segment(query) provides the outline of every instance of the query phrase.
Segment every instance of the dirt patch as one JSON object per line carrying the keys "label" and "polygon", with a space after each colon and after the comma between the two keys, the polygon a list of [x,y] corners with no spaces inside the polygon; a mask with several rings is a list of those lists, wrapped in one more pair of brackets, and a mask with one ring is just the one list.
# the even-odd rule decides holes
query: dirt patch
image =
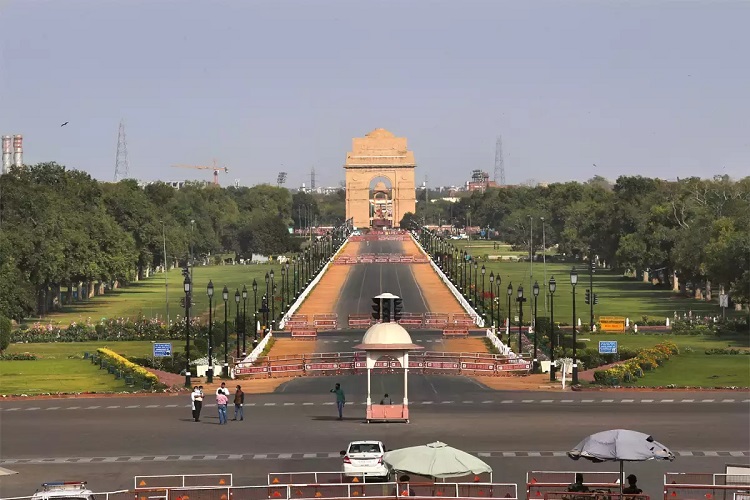
{"label": "dirt patch", "polygon": [[344,246],[340,253],[337,255],[342,256],[356,256],[359,254],[361,246],[361,242],[355,241],[348,241]]}
{"label": "dirt patch", "polygon": [[[351,268],[349,265],[338,265],[332,264],[325,272],[318,283],[305,300],[295,314],[302,315],[307,315],[310,322],[315,314],[328,314],[335,313],[335,307],[338,301],[338,298]],[[359,242],[349,242],[344,247],[340,255],[349,255],[354,256],[358,254],[359,250]]]}
{"label": "dirt patch", "polygon": [[317,342],[306,340],[297,340],[277,338],[267,356],[282,356],[302,354],[308,354],[316,352],[316,348]]}
{"label": "dirt patch", "polygon": [[409,264],[424,298],[431,312],[446,313],[463,313],[467,312],[461,306],[458,301],[433,269],[430,264]]}
{"label": "dirt patch", "polygon": [[[549,380],[549,374],[532,374],[523,376],[476,376],[472,378],[492,389],[499,390],[543,391],[563,391],[560,380],[552,384]],[[569,384],[565,390],[570,390]]]}
{"label": "dirt patch", "polygon": [[414,242],[412,239],[402,241],[402,254],[409,256],[424,256],[424,254]]}
{"label": "dirt patch", "polygon": [[459,352],[482,353],[488,353],[487,347],[482,338],[470,337],[467,338],[449,338],[443,339],[442,343],[439,344],[441,352]]}

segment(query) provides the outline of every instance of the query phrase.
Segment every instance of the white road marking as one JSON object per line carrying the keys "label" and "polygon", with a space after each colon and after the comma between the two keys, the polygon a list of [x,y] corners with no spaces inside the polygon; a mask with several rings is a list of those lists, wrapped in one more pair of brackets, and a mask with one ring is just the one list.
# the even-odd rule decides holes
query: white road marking
{"label": "white road marking", "polygon": [[551,403],[554,401],[552,400],[541,400],[541,403]]}
{"label": "white road marking", "polygon": [[655,401],[652,399],[644,399],[640,401],[642,402],[640,403],[651,403]]}
{"label": "white road marking", "polygon": [[672,399],[662,399],[661,402],[664,403],[670,403],[675,401]]}
{"label": "white road marking", "polygon": [[685,403],[692,403],[696,400],[692,399],[684,399],[680,402]]}

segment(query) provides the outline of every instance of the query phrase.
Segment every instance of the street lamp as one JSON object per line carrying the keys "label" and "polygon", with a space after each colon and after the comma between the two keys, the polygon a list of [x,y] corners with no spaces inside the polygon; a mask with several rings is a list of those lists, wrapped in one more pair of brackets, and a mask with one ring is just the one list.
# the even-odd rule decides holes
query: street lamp
{"label": "street lamp", "polygon": [[[286,293],[286,310],[288,313],[288,310],[290,306],[290,282],[289,284],[290,276],[290,264],[288,260],[285,264],[286,274],[286,287],[285,285]],[[329,239],[330,241],[330,236]]]}
{"label": "street lamp", "polygon": [[556,288],[556,281],[554,276],[549,279],[550,305],[550,332],[549,336],[550,340],[550,381],[553,382],[556,380],[555,374],[554,353],[556,338],[554,330],[555,325],[554,320],[554,303],[553,299]]}
{"label": "street lamp", "polygon": [[[491,309],[490,314],[491,322],[491,326],[494,326],[494,291],[495,289],[493,285],[494,283],[494,274],[491,270],[489,277],[490,287],[491,292],[490,293],[490,301]],[[484,265],[483,267],[483,275],[484,273]]]}
{"label": "street lamp", "polygon": [[474,304],[476,308],[477,302],[478,281],[477,277],[478,269],[478,263],[475,259],[473,263],[474,269],[474,278],[473,282],[474,286],[474,291],[473,295],[474,299]]}
{"label": "street lamp", "polygon": [[486,269],[484,263],[481,268],[482,282],[482,295],[481,293],[482,301],[482,308],[484,314],[485,306],[485,277]]}
{"label": "street lamp", "polygon": [[185,317],[186,321],[185,325],[186,345],[186,356],[185,387],[191,387],[190,358],[190,313],[191,291],[191,281],[189,273],[186,273],[183,285],[184,285],[185,299]]}
{"label": "street lamp", "polygon": [[519,285],[517,292],[517,298],[516,300],[519,304],[519,326],[518,333],[519,331],[518,350],[518,356],[520,357],[522,354],[522,339],[523,317],[523,303],[527,300],[524,296],[523,286]]}
{"label": "street lamp", "polygon": [[224,303],[225,318],[224,321],[224,363],[222,376],[227,379],[229,373],[228,366],[228,306],[229,292],[227,286],[225,285],[222,292],[222,296]]}
{"label": "street lamp", "polygon": [[257,305],[257,291],[258,287],[256,279],[254,277],[252,284],[252,288],[254,295],[254,317],[253,315],[254,321],[254,347],[257,342],[257,329],[258,331],[257,314],[258,310]]}
{"label": "street lamp", "polygon": [[512,281],[508,286],[507,289],[508,306],[507,313],[507,321],[508,343],[509,348],[510,346],[510,328],[511,324],[510,320],[511,308],[511,297],[513,293]]}
{"label": "street lamp", "polygon": [[265,277],[266,290],[266,294],[264,295],[268,296],[269,288],[270,277],[268,272],[266,272]]}
{"label": "street lamp", "polygon": [[235,326],[237,341],[237,358],[240,358],[240,310],[239,305],[241,296],[239,289],[236,289],[235,297],[236,309],[236,319]]}
{"label": "street lamp", "polygon": [[272,312],[271,317],[271,323],[275,322],[275,301],[276,287],[274,281],[274,270],[272,269],[269,274],[270,275],[271,301]]}
{"label": "street lamp", "polygon": [[466,277],[466,270],[467,260],[466,258],[467,254],[465,249],[462,253],[462,291],[465,297],[466,293],[466,286],[467,282]]}
{"label": "street lamp", "polygon": [[246,314],[246,304],[248,293],[246,286],[243,283],[243,288],[241,294],[243,301],[242,327],[242,349],[243,359],[246,355],[246,327],[247,323]]}
{"label": "street lamp", "polygon": [[281,300],[280,315],[284,316],[283,315],[286,302],[285,297],[285,291],[286,273],[286,269],[283,264],[281,267],[282,280],[281,278]]}
{"label": "street lamp", "polygon": [[207,287],[207,293],[209,300],[209,319],[208,342],[208,367],[206,383],[213,383],[213,341],[212,334],[213,318],[212,314],[213,310],[212,305],[212,300],[214,292],[214,286],[211,279]]}
{"label": "street lamp", "polygon": [[[493,301],[497,300],[497,327],[499,332],[501,325],[501,309],[499,300],[500,296],[501,288],[501,277],[498,275],[496,279],[495,290]],[[502,340],[502,336],[500,333],[499,339]]]}
{"label": "street lamp", "polygon": [[538,348],[538,331],[537,314],[538,310],[537,307],[538,300],[538,296],[540,292],[540,288],[537,282],[535,280],[532,290],[534,298],[534,331],[533,362],[533,371],[536,372],[538,365],[538,360],[537,356]]}
{"label": "street lamp", "polygon": [[578,371],[576,355],[577,330],[576,327],[576,287],[578,280],[578,275],[574,266],[570,274],[570,279],[573,291],[573,345],[572,349],[573,355],[572,380],[572,384],[578,384]]}

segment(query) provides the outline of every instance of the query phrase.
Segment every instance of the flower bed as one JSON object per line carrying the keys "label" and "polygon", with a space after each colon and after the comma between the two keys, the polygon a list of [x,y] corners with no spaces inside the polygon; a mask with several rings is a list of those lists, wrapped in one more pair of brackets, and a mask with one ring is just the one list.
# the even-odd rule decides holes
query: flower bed
{"label": "flower bed", "polygon": [[36,360],[39,358],[35,354],[27,352],[21,353],[10,353],[4,352],[6,353],[0,353],[0,360],[16,361],[23,360]]}
{"label": "flower bed", "polygon": [[[82,323],[75,322],[66,327],[49,324],[36,323],[27,328],[21,328],[12,332],[11,341],[15,343],[72,342],[84,342],[89,341],[170,340],[183,339],[185,335],[185,319],[174,322],[169,326],[160,320],[149,318],[140,318],[133,320],[126,318],[104,319],[97,323],[93,323],[89,320]],[[200,325],[200,318],[192,318],[191,323],[191,331],[198,332],[206,329],[206,325]]]}
{"label": "flower bed", "polygon": [[151,373],[141,366],[131,362],[122,356],[107,348],[98,348],[97,353],[108,363],[114,366],[118,369],[130,374],[135,378],[148,383],[153,387],[156,387],[159,383],[157,376]]}
{"label": "flower bed", "polygon": [[651,348],[639,349],[635,357],[605,370],[599,370],[594,372],[594,382],[600,384],[614,386],[634,381],[643,376],[645,372],[653,370],[660,366],[673,355],[680,353],[677,345],[672,342],[665,341],[658,344]]}

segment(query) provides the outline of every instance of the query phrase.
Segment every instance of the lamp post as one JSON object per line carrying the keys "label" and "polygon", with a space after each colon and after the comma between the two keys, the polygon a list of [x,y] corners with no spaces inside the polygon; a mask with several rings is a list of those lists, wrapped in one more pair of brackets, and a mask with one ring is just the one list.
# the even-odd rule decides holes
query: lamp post
{"label": "lamp post", "polygon": [[[495,290],[496,292],[494,296],[493,303],[497,299],[497,323],[498,330],[501,326],[501,309],[499,300],[500,296],[501,288],[501,277],[498,275],[496,279]],[[501,334],[499,337],[501,341],[502,339]]]}
{"label": "lamp post", "polygon": [[285,285],[286,293],[286,306],[285,310],[288,312],[289,309],[291,304],[289,303],[291,302],[290,297],[290,289],[289,285],[290,275],[290,265],[288,260],[285,264],[286,274],[286,287]]}
{"label": "lamp post", "polygon": [[276,287],[274,281],[274,270],[272,269],[269,274],[270,276],[270,282],[271,296],[270,296],[272,312],[271,315],[270,323],[273,324],[275,320],[275,303]]}
{"label": "lamp post", "polygon": [[573,355],[572,380],[572,384],[578,384],[578,371],[576,355],[577,330],[576,326],[576,287],[578,279],[578,275],[574,266],[570,274],[570,278],[572,287],[573,297],[573,345],[572,349]]}
{"label": "lamp post", "polygon": [[523,286],[519,285],[517,292],[517,299],[516,299],[519,304],[519,326],[518,331],[519,335],[518,346],[518,354],[520,358],[522,351],[522,339],[523,317],[523,303],[527,300],[524,297],[524,293]]}
{"label": "lamp post", "polygon": [[465,296],[466,294],[466,283],[467,285],[466,276],[466,267],[467,261],[466,257],[467,255],[465,249],[462,254],[462,291]]}
{"label": "lamp post", "polygon": [[286,269],[282,264],[281,269],[282,278],[281,281],[281,298],[280,315],[283,317],[286,302],[285,297],[285,289],[286,273]]}
{"label": "lamp post", "polygon": [[538,352],[538,325],[537,321],[538,305],[538,298],[540,291],[539,283],[535,281],[535,282],[532,288],[534,299],[534,333],[533,342],[534,340],[533,349],[533,370],[535,373],[539,366],[537,354]]}
{"label": "lamp post", "polygon": [[212,336],[213,316],[212,300],[214,292],[214,287],[211,279],[207,287],[207,293],[209,300],[209,319],[208,342],[208,363],[209,367],[207,373],[206,383],[213,383],[213,340]]}
{"label": "lamp post", "polygon": [[507,288],[508,307],[507,314],[507,321],[508,341],[508,345],[510,348],[510,328],[511,324],[510,320],[511,308],[511,297],[513,293],[512,281]]}
{"label": "lamp post", "polygon": [[243,359],[246,355],[246,327],[247,323],[246,314],[246,305],[248,294],[247,288],[244,284],[241,294],[243,302],[242,327],[242,351]]}
{"label": "lamp post", "polygon": [[253,316],[254,322],[254,345],[257,341],[257,329],[258,331],[257,314],[258,310],[257,305],[257,291],[258,287],[256,279],[254,277],[252,284],[252,288],[254,295],[254,312]]}
{"label": "lamp post", "polygon": [[481,268],[482,282],[482,292],[481,296],[482,300],[482,308],[483,314],[486,309],[485,304],[485,277],[486,269],[484,263]]}
{"label": "lamp post", "polygon": [[241,296],[239,289],[236,289],[235,297],[236,309],[236,319],[235,326],[237,341],[237,358],[240,359],[240,344],[241,346],[240,339],[240,310],[239,305]]}
{"label": "lamp post", "polygon": [[[494,289],[495,291],[494,284],[494,274],[491,270],[489,277],[490,287],[490,310],[491,326],[494,326]],[[484,271],[484,265],[483,268]]]}
{"label": "lamp post", "polygon": [[554,329],[555,325],[554,320],[554,302],[553,300],[556,289],[556,281],[554,276],[549,279],[550,309],[550,332],[549,336],[550,340],[550,381],[552,382],[556,381],[554,359],[554,352],[556,340]]}
{"label": "lamp post", "polygon": [[185,317],[186,321],[185,325],[186,345],[186,357],[185,386],[190,388],[191,384],[190,361],[190,312],[191,290],[191,281],[189,273],[186,273],[183,285],[184,285],[185,299]]}
{"label": "lamp post", "polygon": [[476,308],[477,303],[478,281],[478,276],[477,278],[478,270],[478,263],[475,259],[473,263],[474,271],[474,278],[473,282],[474,286],[474,294],[473,292],[474,300],[474,304]]}
{"label": "lamp post", "polygon": [[269,274],[270,273],[266,272],[265,277],[266,291],[265,296],[268,297],[270,279]]}
{"label": "lamp post", "polygon": [[229,373],[228,372],[228,304],[229,292],[227,286],[225,285],[222,292],[222,296],[224,303],[225,318],[224,319],[224,363],[222,375],[225,378],[227,378]]}

